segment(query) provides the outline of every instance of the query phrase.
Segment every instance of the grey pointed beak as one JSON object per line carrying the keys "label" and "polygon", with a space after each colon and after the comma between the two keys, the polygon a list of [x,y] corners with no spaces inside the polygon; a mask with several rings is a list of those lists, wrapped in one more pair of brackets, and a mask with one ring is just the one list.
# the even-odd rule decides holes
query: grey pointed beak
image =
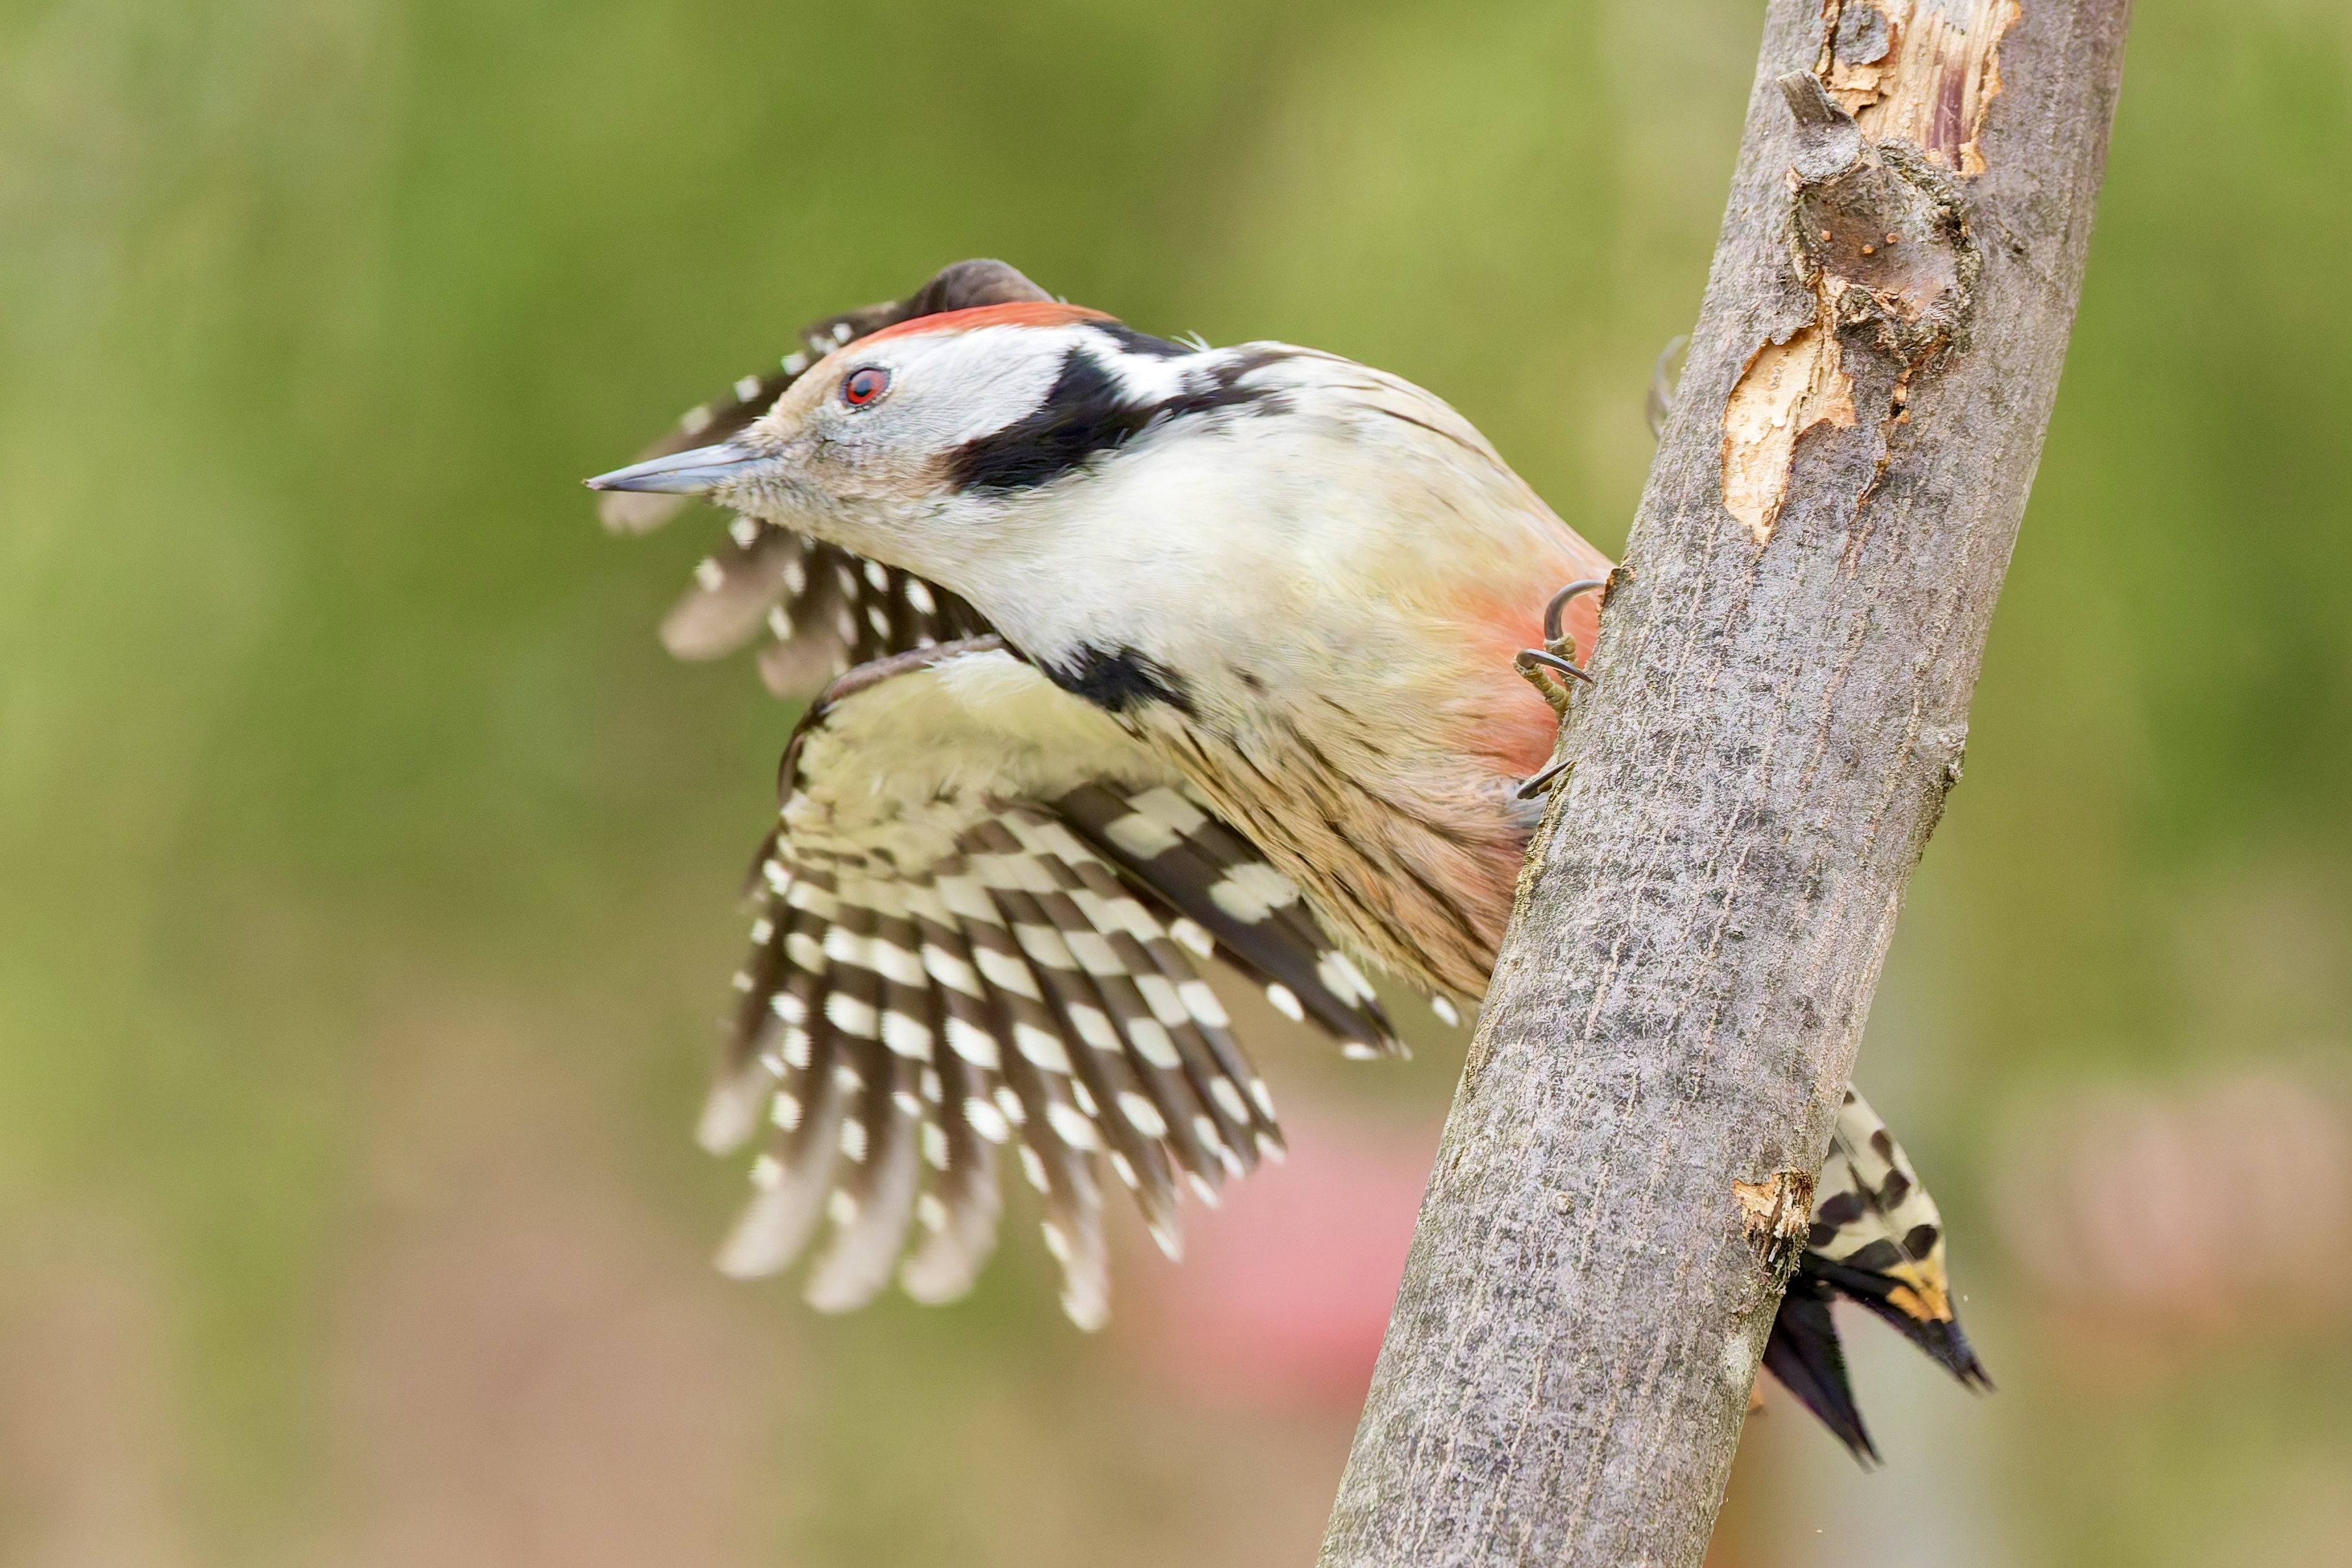
{"label": "grey pointed beak", "polygon": [[585,480],[586,487],[600,491],[629,491],[698,496],[765,459],[763,455],[734,441],[662,455]]}

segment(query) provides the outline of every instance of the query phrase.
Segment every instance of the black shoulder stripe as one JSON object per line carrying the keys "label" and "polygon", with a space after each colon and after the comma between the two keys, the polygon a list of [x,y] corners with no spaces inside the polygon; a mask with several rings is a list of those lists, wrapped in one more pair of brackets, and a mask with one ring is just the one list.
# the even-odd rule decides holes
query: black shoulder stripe
{"label": "black shoulder stripe", "polygon": [[1039,662],[1039,668],[1058,686],[1116,716],[1152,702],[1161,702],[1190,715],[1196,710],[1183,680],[1152,658],[1128,645],[1110,650],[1083,644],[1069,659],[1059,663]]}
{"label": "black shoulder stripe", "polygon": [[1144,333],[1120,321],[1094,322],[1095,329],[1117,343],[1123,351],[1135,356],[1160,359],[1174,359],[1187,357],[1200,350],[1182,343]]}
{"label": "black shoulder stripe", "polygon": [[1276,390],[1247,383],[1247,378],[1258,371],[1297,356],[1295,350],[1276,347],[1215,357],[1195,372],[1185,391],[1150,408],[1154,419],[1176,419],[1235,409],[1265,415],[1288,412],[1288,400]]}

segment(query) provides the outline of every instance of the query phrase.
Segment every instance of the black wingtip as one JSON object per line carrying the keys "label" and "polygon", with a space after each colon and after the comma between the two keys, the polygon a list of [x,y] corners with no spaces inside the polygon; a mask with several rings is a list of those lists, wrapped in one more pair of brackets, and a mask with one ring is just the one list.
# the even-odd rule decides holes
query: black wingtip
{"label": "black wingtip", "polygon": [[1897,1331],[1967,1387],[1980,1393],[1992,1391],[1995,1385],[1955,1317],[1939,1320],[1917,1318],[1898,1307],[1891,1298],[1902,1282],[1874,1271],[1855,1269],[1810,1253],[1802,1261],[1801,1278],[1808,1278],[1862,1304]]}
{"label": "black wingtip", "polygon": [[1956,1320],[1942,1322],[1920,1322],[1888,1305],[1866,1300],[1864,1304],[1895,1327],[1964,1385],[1979,1393],[1991,1393],[1995,1385]]}
{"label": "black wingtip", "polygon": [[1763,1357],[1764,1366],[1837,1437],[1866,1470],[1882,1463],[1854,1399],[1841,1344],[1831,1312],[1831,1291],[1817,1280],[1801,1274],[1791,1280],[1781,1302]]}

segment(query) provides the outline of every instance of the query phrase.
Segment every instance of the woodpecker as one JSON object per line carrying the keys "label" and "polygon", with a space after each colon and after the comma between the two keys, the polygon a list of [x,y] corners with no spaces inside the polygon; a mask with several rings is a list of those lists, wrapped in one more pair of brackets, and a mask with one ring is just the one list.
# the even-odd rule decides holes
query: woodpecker
{"label": "woodpecker", "polygon": [[[1449,405],[1402,380],[1332,354],[1271,341],[1222,348],[1150,336],[1103,312],[1055,300],[1001,261],[952,265],[908,298],[815,322],[773,375],[746,377],[634,465],[590,480],[610,528],[641,532],[697,496],[733,513],[730,547],[704,562],[662,633],[674,654],[714,658],[768,632],[759,665],[772,690],[809,701],[780,767],[778,817],[754,862],[751,952],[699,1136],[716,1153],[739,1147],[768,1123],[749,1205],[719,1256],[732,1275],[781,1271],[825,1229],[804,1293],[822,1311],[862,1305],[892,1279],[926,1302],[964,1293],[996,1240],[999,1149],[1010,1149],[1038,1194],[1068,1316],[1088,1329],[1108,1317],[1105,1175],[1130,1190],[1157,1244],[1178,1256],[1181,1193],[1213,1206],[1221,1186],[1284,1154],[1273,1101],[1201,967],[1216,957],[1360,1058],[1402,1051],[1368,969],[1383,971],[1451,1019],[1486,988],[1546,781],[1575,654],[1598,631],[1597,583],[1611,570]],[[1814,1224],[1764,1362],[1865,1463],[1876,1457],[1851,1393],[1829,1302],[1843,1294],[1884,1317],[1967,1384],[1987,1381],[1953,1314],[1937,1207],[1879,1118],[1849,1090],[1820,1182]]]}

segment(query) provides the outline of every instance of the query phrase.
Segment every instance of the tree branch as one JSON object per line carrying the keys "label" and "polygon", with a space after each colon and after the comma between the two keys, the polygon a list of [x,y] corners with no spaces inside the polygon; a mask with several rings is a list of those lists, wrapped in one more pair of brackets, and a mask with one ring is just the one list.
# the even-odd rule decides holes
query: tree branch
{"label": "tree branch", "polygon": [[1960,771],[1968,703],[2052,404],[2081,277],[2120,68],[2127,0],[1771,0],[1735,183],[1685,371],[1601,624],[1592,694],[1580,699],[1562,742],[1573,768],[1553,792],[1427,1192],[1405,1278],[1321,1554],[1326,1564],[1696,1564],[1704,1553],[1773,1316],[1907,878]]}

